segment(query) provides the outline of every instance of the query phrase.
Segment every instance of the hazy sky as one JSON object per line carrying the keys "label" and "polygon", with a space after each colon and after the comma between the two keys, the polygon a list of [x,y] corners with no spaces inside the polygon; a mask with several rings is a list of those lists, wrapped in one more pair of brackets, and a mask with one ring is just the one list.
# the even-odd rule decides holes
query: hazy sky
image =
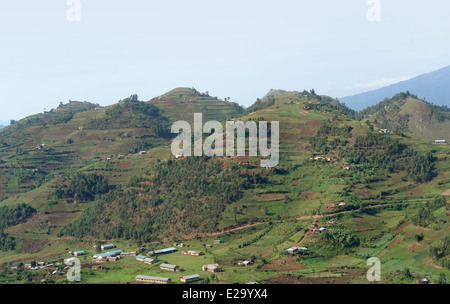
{"label": "hazy sky", "polygon": [[0,5],[0,120],[18,119],[56,107],[61,101],[78,100],[108,105],[133,94],[138,94],[141,100],[148,100],[176,87],[187,86],[220,98],[228,97],[242,105],[248,106],[271,89],[301,90],[314,88],[318,93],[341,97],[369,90],[450,65],[450,2],[442,0],[419,1],[411,0],[381,0],[380,21],[369,21],[366,14],[372,6],[365,0],[318,0],[314,1],[286,0],[268,1],[236,0],[167,0],[161,1],[127,0],[80,0],[80,21],[69,22],[67,11],[77,6],[68,5],[67,0],[19,0],[11,1],[1,0]]}

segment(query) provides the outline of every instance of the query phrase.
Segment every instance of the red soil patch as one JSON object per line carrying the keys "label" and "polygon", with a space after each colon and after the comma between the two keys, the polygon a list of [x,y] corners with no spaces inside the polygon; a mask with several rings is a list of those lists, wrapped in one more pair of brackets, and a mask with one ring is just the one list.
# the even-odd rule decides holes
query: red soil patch
{"label": "red soil patch", "polygon": [[399,237],[398,237],[386,247],[386,249],[390,249],[395,246],[402,241],[403,238]]}
{"label": "red soil patch", "polygon": [[340,277],[309,278],[307,277],[288,275],[276,275],[269,279],[267,283],[272,284],[323,284],[327,283],[336,284],[345,284],[349,282],[353,279],[360,278],[365,278],[367,270],[355,269],[350,269],[344,271],[340,269],[331,269],[327,272],[338,273],[342,272]]}
{"label": "red soil patch", "polygon": [[422,194],[422,192],[420,190],[416,188],[417,189],[413,189],[405,193],[407,195],[415,195]]}
{"label": "red soil patch", "polygon": [[263,194],[258,194],[257,197],[258,201],[265,201],[263,202],[273,201],[282,200],[286,198],[286,195],[281,193],[265,193]]}
{"label": "red soil patch", "polygon": [[22,242],[22,246],[20,250],[22,252],[38,252],[43,249],[49,245],[48,241],[44,240],[36,239],[23,239]]}
{"label": "red soil patch", "polygon": [[318,192],[302,192],[297,196],[300,198],[307,199],[311,199],[315,198]]}
{"label": "red soil patch", "polygon": [[257,269],[266,270],[287,271],[293,271],[301,269],[305,269],[306,267],[299,264],[295,261],[295,257],[286,257],[281,259],[272,261],[268,264],[264,265]]}
{"label": "red soil patch", "polygon": [[411,221],[408,221],[403,223],[395,230],[400,231],[401,231],[405,228],[411,224]]}
{"label": "red soil patch", "polygon": [[312,121],[308,121],[307,125],[311,127],[319,127],[323,126],[326,122],[327,121],[321,120],[310,120]]}
{"label": "red soil patch", "polygon": [[443,269],[443,267],[439,266],[434,264],[432,258],[428,258],[425,260],[425,264],[434,268],[439,269]]}
{"label": "red soil patch", "polygon": [[421,248],[423,244],[418,242],[416,242],[416,243],[409,248],[408,247],[408,252],[414,252],[420,248],[420,246]]}

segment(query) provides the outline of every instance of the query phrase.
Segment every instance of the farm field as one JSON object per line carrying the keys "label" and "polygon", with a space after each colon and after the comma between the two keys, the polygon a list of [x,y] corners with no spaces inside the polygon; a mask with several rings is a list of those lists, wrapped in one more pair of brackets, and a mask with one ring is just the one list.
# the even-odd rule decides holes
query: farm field
{"label": "farm field", "polygon": [[[367,284],[368,259],[374,257],[381,261],[381,284],[416,284],[424,278],[433,283],[446,283],[450,277],[448,254],[449,229],[450,153],[448,145],[438,145],[400,133],[381,134],[367,118],[360,119],[333,99],[308,92],[286,92],[278,94],[272,104],[249,113],[233,104],[190,89],[177,89],[146,102],[138,101],[134,95],[112,106],[103,108],[75,102],[52,112],[28,118],[0,132],[0,233],[0,283],[69,283],[64,259],[71,258],[70,252],[84,250],[86,254],[79,257],[81,264],[81,284],[144,284],[135,280],[137,275],[168,277],[175,284],[182,284],[180,277],[198,273],[202,279],[191,284],[224,284],[256,282],[260,284]],[[222,123],[230,119],[280,121],[280,158],[277,167],[260,167],[261,156],[174,157],[171,152],[171,137],[163,130],[179,118],[190,122],[196,112],[204,112],[204,119],[214,119]],[[109,243],[124,251],[146,255],[153,250],[171,247],[176,243],[186,244],[172,253],[159,255],[157,264],[147,265],[130,256],[93,264],[94,247]],[[178,265],[184,271],[174,272],[158,269],[162,262]],[[223,272],[211,273],[201,270],[206,264],[217,264]],[[205,254],[197,257],[180,254],[185,249],[201,251]],[[45,267],[31,270],[25,264],[35,265],[42,261]],[[248,266],[238,265],[243,260],[251,262]]]}

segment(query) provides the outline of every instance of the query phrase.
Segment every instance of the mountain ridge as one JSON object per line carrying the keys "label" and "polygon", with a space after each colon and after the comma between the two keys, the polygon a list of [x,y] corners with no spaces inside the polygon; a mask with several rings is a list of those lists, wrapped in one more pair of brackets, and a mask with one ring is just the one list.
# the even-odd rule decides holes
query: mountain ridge
{"label": "mountain ridge", "polygon": [[438,105],[450,105],[450,86],[448,85],[450,82],[450,66],[448,66],[428,73],[419,75],[407,80],[378,89],[349,96],[339,98],[339,100],[351,108],[358,111],[375,104],[400,92],[404,92],[408,91],[418,96],[418,98],[424,99]]}

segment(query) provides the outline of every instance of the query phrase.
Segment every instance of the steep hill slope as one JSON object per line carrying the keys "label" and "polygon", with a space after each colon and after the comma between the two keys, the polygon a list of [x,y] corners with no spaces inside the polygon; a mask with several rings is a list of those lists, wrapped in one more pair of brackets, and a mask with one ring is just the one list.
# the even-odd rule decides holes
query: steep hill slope
{"label": "steep hill slope", "polygon": [[[367,258],[375,255],[382,260],[384,282],[411,283],[425,274],[435,282],[442,273],[449,275],[445,237],[450,232],[449,209],[445,196],[450,186],[450,147],[395,134],[380,134],[363,120],[354,119],[354,113],[334,99],[311,92],[275,92],[272,104],[240,116],[233,110],[236,106],[188,89],[177,89],[145,103],[132,96],[111,107],[78,113],[68,122],[42,126],[30,126],[1,139],[4,144],[0,151],[0,181],[5,184],[0,215],[3,226],[0,262],[58,261],[68,256],[66,251],[83,249],[90,255],[94,253],[93,244],[113,243],[123,250],[145,253],[149,250],[173,246],[174,242],[187,243],[191,249],[206,253],[199,259],[175,253],[164,255],[164,261],[179,265],[191,273],[199,272],[203,264],[217,262],[226,271],[215,274],[217,282],[322,283],[366,282]],[[275,168],[261,168],[260,157],[202,157],[174,158],[170,150],[170,139],[160,136],[154,122],[169,124],[176,119],[190,120],[195,112],[203,112],[209,119],[224,120],[231,116],[246,121],[280,121],[280,162]],[[109,271],[91,271],[89,255],[84,261],[83,281],[88,283],[115,282],[132,282],[143,266],[133,258],[125,258],[107,264]],[[123,149],[130,149],[138,140],[148,140],[152,145],[145,154],[117,155]],[[49,144],[36,151],[23,152],[19,149],[43,142]],[[306,246],[308,251],[289,254],[285,250],[293,246]],[[156,265],[146,265],[146,273],[157,276],[161,273]],[[27,280],[8,272],[0,281]],[[249,267],[239,267],[236,260],[251,259],[255,264]],[[68,138],[74,140],[70,153],[64,154]],[[86,136],[70,135],[69,130],[86,132]],[[179,274],[166,274],[178,283]],[[407,266],[412,272],[407,276],[401,273]],[[40,273],[31,275],[31,280],[38,281]],[[205,248],[218,239],[224,242]],[[142,122],[146,128],[137,128]],[[104,159],[108,154],[117,156]]]}
{"label": "steep hill slope", "polygon": [[243,108],[236,103],[228,101],[224,101],[214,97],[210,96],[208,92],[202,93],[193,88],[177,88],[151,100],[148,102],[158,107],[162,111],[164,116],[168,117],[173,122],[179,120],[193,121],[194,113],[202,113],[205,121],[210,120],[223,121],[237,117],[243,112]]}
{"label": "steep hill slope", "polygon": [[384,129],[388,129],[392,131],[399,130],[413,137],[426,140],[430,140],[441,139],[450,140],[450,109],[445,106],[436,106],[420,99],[408,92],[398,94],[391,98],[379,103],[360,112],[363,117],[367,117],[370,122],[374,124],[379,128]]}

